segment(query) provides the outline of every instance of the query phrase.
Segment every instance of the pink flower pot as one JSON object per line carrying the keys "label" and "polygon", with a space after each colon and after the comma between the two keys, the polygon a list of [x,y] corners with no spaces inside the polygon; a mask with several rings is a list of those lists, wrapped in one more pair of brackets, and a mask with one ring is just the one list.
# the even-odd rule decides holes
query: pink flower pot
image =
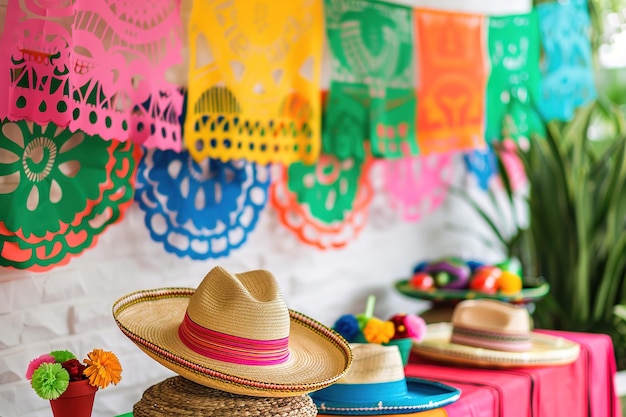
{"label": "pink flower pot", "polygon": [[88,380],[75,381],[70,383],[66,391],[56,400],[50,400],[51,407],[54,417],[91,417],[96,392],[98,388],[90,385]]}

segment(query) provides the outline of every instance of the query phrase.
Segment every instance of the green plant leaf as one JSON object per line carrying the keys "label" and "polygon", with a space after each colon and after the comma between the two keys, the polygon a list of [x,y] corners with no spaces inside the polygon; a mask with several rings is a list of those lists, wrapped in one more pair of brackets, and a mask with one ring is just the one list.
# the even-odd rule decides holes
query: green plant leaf
{"label": "green plant leaf", "polygon": [[596,321],[606,321],[610,319],[613,306],[622,300],[617,299],[618,295],[618,289],[623,279],[618,279],[621,272],[622,276],[626,270],[626,234],[623,234],[617,244],[612,246],[607,258],[603,274],[598,286],[598,290],[595,298],[593,319]]}
{"label": "green plant leaf", "polygon": [[507,248],[500,242],[496,241],[492,238],[483,235],[481,231],[473,228],[456,224],[450,223],[449,222],[445,224],[447,229],[458,232],[464,236],[468,236],[479,241],[483,245],[499,252],[506,252]]}
{"label": "green plant leaf", "polygon": [[453,195],[459,196],[465,203],[469,204],[486,224],[493,233],[502,244],[506,245],[507,240],[501,232],[500,229],[491,216],[466,190],[456,186],[451,186],[449,189],[449,193]]}
{"label": "green plant leaf", "polygon": [[622,304],[619,304],[614,306],[613,310],[613,314],[621,320],[626,322],[626,305]]}

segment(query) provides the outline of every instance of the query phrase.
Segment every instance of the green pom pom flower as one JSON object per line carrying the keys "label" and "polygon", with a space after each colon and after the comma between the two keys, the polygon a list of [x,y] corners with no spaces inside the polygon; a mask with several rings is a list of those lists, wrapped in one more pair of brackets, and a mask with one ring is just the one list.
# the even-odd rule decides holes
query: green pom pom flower
{"label": "green pom pom flower", "polygon": [[76,359],[76,357],[74,354],[67,350],[59,350],[50,352],[50,356],[54,357],[55,361],[60,363],[65,362],[71,359]]}
{"label": "green pom pom flower", "polygon": [[43,363],[35,370],[32,377],[31,384],[36,393],[42,398],[48,400],[53,400],[59,398],[66,390],[69,384],[70,376],[68,372],[58,363]]}

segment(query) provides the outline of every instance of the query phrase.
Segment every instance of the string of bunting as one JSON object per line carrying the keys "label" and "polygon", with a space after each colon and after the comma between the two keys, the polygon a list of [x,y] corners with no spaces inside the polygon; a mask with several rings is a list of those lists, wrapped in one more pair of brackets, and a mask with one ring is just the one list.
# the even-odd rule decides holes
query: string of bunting
{"label": "string of bunting", "polygon": [[[456,174],[455,155],[463,155],[467,175],[483,189],[491,187],[496,169],[491,143],[502,140],[511,152],[504,159],[516,187],[524,183],[524,172],[515,157],[516,142],[544,130],[544,120],[570,120],[575,109],[595,98],[587,5],[583,0],[539,4],[528,14],[493,16],[422,9],[369,0],[300,0],[270,3],[254,8],[243,1],[191,2],[191,10],[183,11],[172,0],[38,3],[30,0],[9,2],[0,45],[0,81],[8,92],[0,98],[0,266],[41,271],[61,265],[96,244],[99,233],[120,220],[134,199],[143,212],[149,235],[169,253],[197,260],[225,256],[245,243],[263,210],[274,209],[281,223],[303,243],[323,249],[343,247],[356,238],[365,225],[374,190],[370,174],[374,166],[379,167],[392,209],[405,221],[417,221],[440,207]],[[329,80],[327,91],[321,80],[327,71]]]}

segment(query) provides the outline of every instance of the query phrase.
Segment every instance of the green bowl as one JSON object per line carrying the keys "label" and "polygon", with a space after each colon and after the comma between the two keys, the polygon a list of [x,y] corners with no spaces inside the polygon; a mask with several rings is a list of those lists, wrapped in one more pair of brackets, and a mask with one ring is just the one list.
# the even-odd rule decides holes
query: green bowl
{"label": "green bowl", "polygon": [[468,289],[442,289],[436,288],[432,290],[425,291],[416,289],[409,284],[409,280],[406,279],[395,282],[394,287],[401,293],[406,296],[413,298],[432,301],[438,303],[453,303],[468,299],[492,299],[499,300],[515,304],[527,304],[537,302],[549,292],[550,288],[549,284],[541,278],[527,278],[524,282],[522,290],[516,294],[508,295],[500,293],[488,294]]}

